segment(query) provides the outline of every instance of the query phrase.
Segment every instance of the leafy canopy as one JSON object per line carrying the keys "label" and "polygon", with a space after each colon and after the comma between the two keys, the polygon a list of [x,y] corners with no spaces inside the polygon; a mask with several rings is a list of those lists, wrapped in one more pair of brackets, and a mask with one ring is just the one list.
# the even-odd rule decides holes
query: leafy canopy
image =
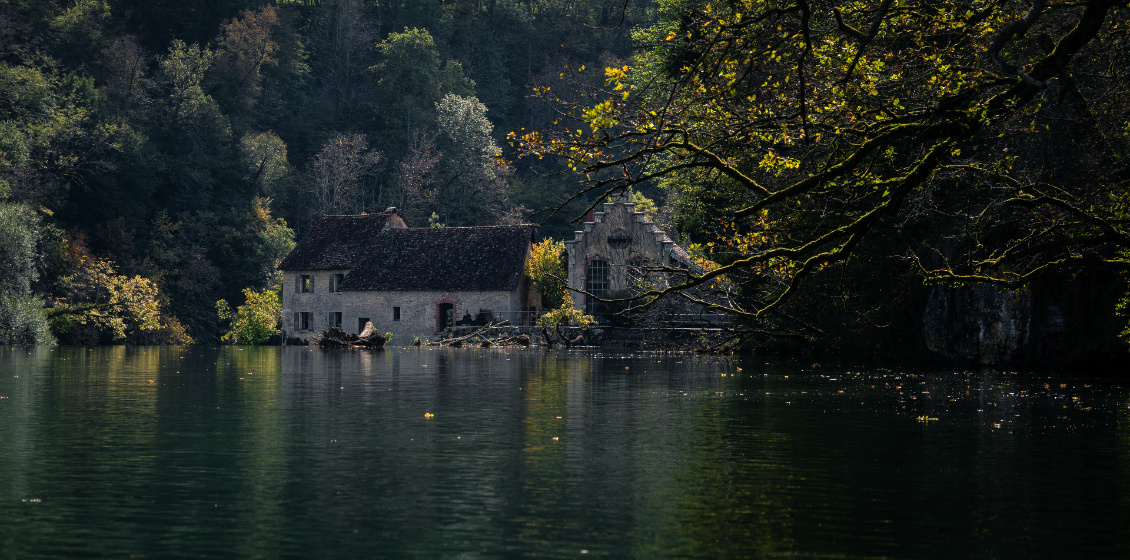
{"label": "leafy canopy", "polygon": [[217,300],[216,307],[220,321],[231,321],[231,329],[221,337],[224,342],[243,345],[258,345],[268,341],[271,337],[280,333],[279,327],[282,310],[278,291],[270,288],[258,291],[246,287],[243,292],[246,301],[233,312],[225,300]]}
{"label": "leafy canopy", "polygon": [[562,259],[566,253],[565,243],[551,239],[547,239],[533,245],[530,256],[527,260],[525,266],[525,274],[542,297],[543,304],[549,308],[557,308],[562,305],[564,296],[567,292],[567,276],[565,263]]}
{"label": "leafy canopy", "polygon": [[548,87],[535,90],[557,110],[556,127],[513,137],[526,155],[561,157],[582,181],[573,198],[597,199],[642,185],[660,185],[678,202],[677,224],[720,265],[676,285],[647,292],[649,300],[726,279],[742,287],[741,297],[702,298],[701,303],[753,319],[781,309],[807,280],[842,269],[862,250],[902,259],[928,282],[987,282],[1014,288],[1045,271],[1084,266],[1130,267],[1120,248],[1130,247],[1126,207],[1127,105],[1116,92],[1124,88],[1127,2],[1110,0],[1026,4],[984,0],[892,1],[672,0],[661,4],[661,21],[635,34],[641,52],[633,64],[606,68],[596,84],[584,71],[570,72],[579,95],[559,98]]}

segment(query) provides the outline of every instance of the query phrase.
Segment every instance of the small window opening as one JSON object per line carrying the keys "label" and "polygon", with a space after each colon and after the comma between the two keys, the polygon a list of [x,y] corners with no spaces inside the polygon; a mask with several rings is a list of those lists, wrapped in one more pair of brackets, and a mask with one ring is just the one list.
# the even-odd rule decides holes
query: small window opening
{"label": "small window opening", "polygon": [[297,291],[303,293],[312,293],[312,280],[310,275],[301,275],[299,278]]}
{"label": "small window opening", "polygon": [[342,312],[330,312],[328,318],[328,328],[336,328],[340,329],[342,325]]}
{"label": "small window opening", "polygon": [[367,323],[370,322],[370,318],[366,317],[358,318],[358,326],[357,331],[359,335],[364,329]]}
{"label": "small window opening", "polygon": [[311,330],[311,312],[299,312],[298,317],[299,321],[297,326],[299,331],[307,331]]}
{"label": "small window opening", "polygon": [[400,321],[401,319],[401,308],[397,306],[393,306],[393,321]]}
{"label": "small window opening", "polygon": [[332,274],[330,279],[329,290],[332,293],[338,293],[342,292],[341,284],[342,284],[344,278],[344,274],[340,273]]}

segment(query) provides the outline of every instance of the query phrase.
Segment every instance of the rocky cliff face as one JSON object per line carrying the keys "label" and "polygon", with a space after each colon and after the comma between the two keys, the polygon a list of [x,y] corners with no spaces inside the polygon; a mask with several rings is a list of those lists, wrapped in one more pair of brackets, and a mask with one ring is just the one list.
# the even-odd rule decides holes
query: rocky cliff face
{"label": "rocky cliff face", "polygon": [[1031,307],[1031,295],[1028,289],[1013,291],[990,285],[977,285],[972,287],[935,287],[930,294],[924,316],[924,334],[928,350],[954,360],[984,364],[1000,364],[1013,362],[1030,340],[1032,312]]}
{"label": "rocky cliff face", "polygon": [[1127,360],[1126,346],[1118,337],[1122,322],[1113,311],[1123,282],[1116,276],[1108,273],[1053,274],[1034,282],[1031,287],[1015,291],[988,285],[932,288],[923,315],[923,333],[927,349],[951,361],[976,364],[1069,367],[1107,366]]}

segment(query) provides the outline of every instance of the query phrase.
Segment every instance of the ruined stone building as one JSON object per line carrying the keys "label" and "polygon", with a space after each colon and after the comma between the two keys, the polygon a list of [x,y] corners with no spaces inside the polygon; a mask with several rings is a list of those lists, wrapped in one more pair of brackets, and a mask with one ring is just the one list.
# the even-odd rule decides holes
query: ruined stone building
{"label": "ruined stone building", "polygon": [[[645,273],[648,267],[661,267],[681,268],[698,272],[703,271],[692,260],[689,254],[640,212],[635,211],[635,204],[622,197],[616,197],[610,202],[604,202],[602,211],[592,213],[584,224],[584,230],[575,232],[574,239],[565,242],[568,255],[568,286],[574,290],[579,290],[603,297],[617,297],[640,289],[641,282],[637,275]],[[590,313],[597,311],[597,302],[594,298],[574,292],[573,296],[576,307]],[[654,287],[654,275],[648,284]]]}
{"label": "ruined stone building", "polygon": [[535,231],[534,226],[463,227],[459,228],[409,228],[395,208],[380,214],[324,217],[280,264],[283,275],[283,328],[285,335],[309,338],[330,327],[340,327],[346,332],[359,333],[368,320],[381,332],[392,332],[394,344],[434,335],[465,317],[500,317],[514,324],[529,320],[531,307],[540,300],[523,273]]}

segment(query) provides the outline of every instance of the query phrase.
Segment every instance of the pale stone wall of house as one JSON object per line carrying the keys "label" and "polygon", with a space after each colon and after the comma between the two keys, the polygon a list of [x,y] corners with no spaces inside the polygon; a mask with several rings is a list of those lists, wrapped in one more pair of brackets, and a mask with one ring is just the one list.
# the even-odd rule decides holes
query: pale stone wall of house
{"label": "pale stone wall of house", "polygon": [[[330,281],[333,274],[349,274],[347,269],[335,270],[300,270],[283,272],[282,315],[282,327],[286,336],[313,339],[322,331],[329,327],[329,313],[342,312],[342,329],[348,333],[359,333],[358,319],[368,318],[380,332],[392,332],[394,336],[393,344],[406,344],[416,337],[430,337],[436,334],[439,304],[450,303],[454,305],[454,317],[457,322],[467,313],[476,316],[481,309],[490,310],[515,324],[523,317],[519,313],[541,304],[540,296],[523,275],[515,291],[358,291],[330,292]],[[309,274],[312,282],[312,292],[304,293],[296,289],[296,278]],[[295,322],[295,313],[311,313],[310,330],[300,330]],[[400,321],[394,320],[394,307],[400,307]]]}
{"label": "pale stone wall of house", "polygon": [[[328,271],[284,271],[282,323],[286,336],[314,339],[318,333],[329,327],[329,312],[342,312],[342,328],[345,332],[358,333],[358,319],[368,318],[380,332],[392,332],[394,336],[393,344],[406,344],[416,337],[425,338],[435,335],[438,322],[439,303],[453,303],[455,320],[460,320],[466,312],[474,316],[482,309],[490,310],[515,323],[519,321],[520,314],[540,300],[540,295],[528,288],[525,278],[514,291],[368,291],[329,292],[330,276],[335,273],[346,274],[346,270]],[[296,276],[311,275],[313,292],[305,293],[296,291]],[[295,313],[311,313],[310,329],[305,331],[299,329],[295,322]],[[394,307],[400,307],[400,321],[394,320]]]}
{"label": "pale stone wall of house", "polygon": [[[437,334],[440,303],[453,303],[453,316],[457,322],[466,312],[474,316],[482,309],[487,309],[508,319],[515,318],[525,303],[518,290],[506,291],[367,291],[347,292],[342,328],[348,332],[357,332],[359,318],[368,318],[379,332],[393,332],[393,344],[400,345],[410,343],[414,337],[427,338]],[[394,307],[400,307],[400,321],[394,320]]]}
{"label": "pale stone wall of house", "polygon": [[[609,289],[613,292],[626,290],[628,286],[628,265],[633,259],[640,258],[646,259],[654,265],[668,265],[674,244],[642,213],[635,211],[635,205],[621,196],[610,202],[603,203],[603,211],[593,213],[593,222],[585,222],[583,231],[577,231],[573,240],[565,241],[568,254],[568,285],[575,290],[586,290],[586,270],[588,262],[597,259],[607,260],[609,267]],[[574,305],[579,309],[584,309],[586,296],[573,293]]]}
{"label": "pale stone wall of house", "polygon": [[[329,312],[343,312],[344,308],[345,292],[330,292],[330,281],[333,274],[348,274],[348,268],[338,270],[303,270],[283,272],[282,297],[282,327],[287,336],[297,336],[312,335],[328,327]],[[294,321],[296,312],[312,312],[310,330],[306,332],[300,331]],[[296,290],[296,278],[302,275],[310,275],[312,292],[303,293]],[[343,327],[348,327],[343,318]]]}

